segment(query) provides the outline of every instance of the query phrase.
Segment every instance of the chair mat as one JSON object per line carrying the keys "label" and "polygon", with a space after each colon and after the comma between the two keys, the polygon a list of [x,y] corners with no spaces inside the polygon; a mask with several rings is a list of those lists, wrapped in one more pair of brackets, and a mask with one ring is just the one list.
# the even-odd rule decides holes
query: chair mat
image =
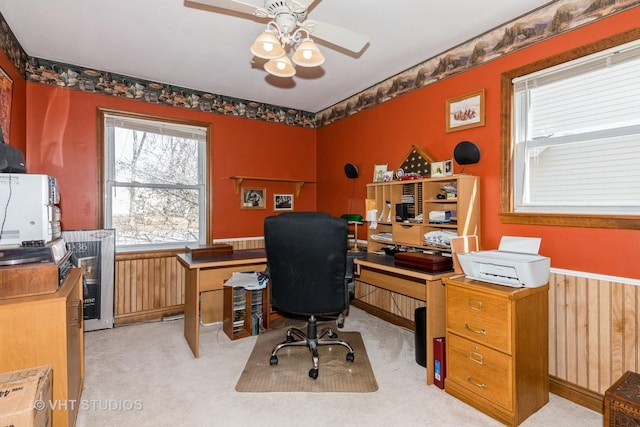
{"label": "chair mat", "polygon": [[[307,347],[285,347],[278,352],[278,365],[271,366],[269,362],[271,352],[275,345],[286,339],[286,327],[260,333],[235,389],[239,392],[375,392],[378,386],[367,355],[365,345],[359,332],[337,330],[338,336],[353,346],[355,357],[354,362],[346,362],[347,349],[340,345],[318,346],[319,360],[319,374],[316,381],[309,377],[308,372],[313,366],[311,353]],[[306,325],[299,325],[303,332]],[[323,329],[318,324],[318,330]]]}

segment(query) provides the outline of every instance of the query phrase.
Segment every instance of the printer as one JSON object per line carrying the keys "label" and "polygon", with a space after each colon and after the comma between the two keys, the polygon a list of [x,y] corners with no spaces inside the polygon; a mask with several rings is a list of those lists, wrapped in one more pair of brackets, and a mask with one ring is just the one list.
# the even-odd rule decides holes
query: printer
{"label": "printer", "polygon": [[469,278],[481,281],[515,287],[538,287],[548,283],[550,271],[550,258],[542,256],[538,254],[541,238],[531,238],[507,236],[503,236],[498,249],[494,250],[475,251],[457,254],[458,260],[465,274]]}

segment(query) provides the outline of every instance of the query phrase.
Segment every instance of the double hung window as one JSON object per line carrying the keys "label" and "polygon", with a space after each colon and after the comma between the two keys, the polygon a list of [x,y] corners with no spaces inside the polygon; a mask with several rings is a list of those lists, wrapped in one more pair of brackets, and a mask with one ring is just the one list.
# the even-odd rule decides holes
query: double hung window
{"label": "double hung window", "polygon": [[110,113],[104,113],[103,117],[104,139],[104,227],[116,229],[116,246],[120,249],[152,249],[182,247],[190,243],[205,243],[207,224],[207,139],[208,127],[149,118]]}
{"label": "double hung window", "polygon": [[573,215],[640,215],[640,42],[635,41],[511,79],[513,118],[509,151],[512,163],[509,176],[512,213],[527,213]]}

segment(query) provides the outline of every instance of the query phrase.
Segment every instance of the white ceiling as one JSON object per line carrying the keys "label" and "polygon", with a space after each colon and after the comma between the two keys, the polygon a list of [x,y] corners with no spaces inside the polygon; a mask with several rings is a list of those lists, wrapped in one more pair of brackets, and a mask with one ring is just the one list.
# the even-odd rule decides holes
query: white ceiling
{"label": "white ceiling", "polygon": [[[341,52],[316,39],[327,61],[318,69],[304,69],[292,78],[284,79],[270,76],[257,64],[253,64],[249,46],[266,27],[265,22],[254,17],[189,3],[185,6],[185,0],[0,0],[0,11],[28,55],[36,57],[157,82],[315,113],[472,38],[550,2],[546,0],[469,0],[447,1],[406,0],[317,0],[309,9],[308,18],[340,26],[369,36],[371,43],[358,55]],[[246,3],[262,0],[242,0]]]}

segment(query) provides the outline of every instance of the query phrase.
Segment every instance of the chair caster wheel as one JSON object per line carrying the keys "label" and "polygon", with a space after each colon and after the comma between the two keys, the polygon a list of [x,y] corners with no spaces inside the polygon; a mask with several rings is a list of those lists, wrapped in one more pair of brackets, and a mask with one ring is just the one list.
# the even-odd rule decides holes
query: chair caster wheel
{"label": "chair caster wheel", "polygon": [[309,377],[315,380],[318,376],[318,369],[312,368],[309,372]]}
{"label": "chair caster wheel", "polygon": [[279,364],[278,363],[278,357],[274,355],[272,355],[269,362],[271,366]]}
{"label": "chair caster wheel", "polygon": [[354,362],[355,358],[355,356],[353,352],[348,352],[346,356],[346,360],[349,362]]}

